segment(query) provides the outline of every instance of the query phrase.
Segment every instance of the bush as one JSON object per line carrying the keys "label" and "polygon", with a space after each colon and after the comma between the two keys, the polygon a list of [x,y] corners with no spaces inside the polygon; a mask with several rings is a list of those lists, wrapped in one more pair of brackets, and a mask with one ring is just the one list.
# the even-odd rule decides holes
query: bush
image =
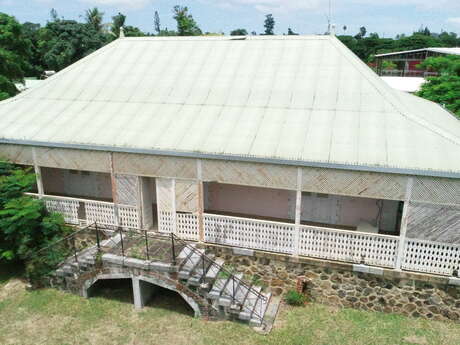
{"label": "bush", "polygon": [[306,296],[300,293],[295,290],[289,290],[286,294],[284,299],[287,304],[295,306],[301,306],[305,304],[306,300]]}

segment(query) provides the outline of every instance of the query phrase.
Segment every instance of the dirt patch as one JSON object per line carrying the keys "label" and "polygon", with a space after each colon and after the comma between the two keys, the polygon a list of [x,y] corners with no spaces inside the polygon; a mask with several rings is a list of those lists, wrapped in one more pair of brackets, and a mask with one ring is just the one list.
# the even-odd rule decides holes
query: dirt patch
{"label": "dirt patch", "polygon": [[28,285],[26,281],[19,279],[11,279],[10,281],[1,287],[0,288],[0,299],[2,299],[13,296],[21,292],[25,291]]}
{"label": "dirt patch", "polygon": [[422,345],[427,345],[428,343],[427,339],[425,337],[421,336],[410,336],[403,338],[403,340],[411,344]]}

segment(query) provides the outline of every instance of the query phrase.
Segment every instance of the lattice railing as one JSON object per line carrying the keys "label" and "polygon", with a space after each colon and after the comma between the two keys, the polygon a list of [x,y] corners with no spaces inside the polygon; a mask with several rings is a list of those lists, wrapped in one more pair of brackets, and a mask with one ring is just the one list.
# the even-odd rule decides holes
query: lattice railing
{"label": "lattice railing", "polygon": [[190,213],[176,213],[176,235],[182,239],[195,240],[199,240],[198,223],[198,219],[197,215]]}
{"label": "lattice railing", "polygon": [[45,205],[48,211],[53,212],[59,213],[63,216],[65,221],[70,224],[79,224],[78,215],[78,211],[80,204],[77,200],[72,200],[52,199],[44,198]]}
{"label": "lattice railing", "polygon": [[292,224],[242,218],[225,216],[220,215],[204,214],[204,225],[205,241],[208,242],[228,245],[247,248],[264,250],[282,253],[293,253],[294,247],[294,225]]}
{"label": "lattice railing", "polygon": [[158,214],[159,232],[164,233],[170,233],[174,232],[174,220],[173,213],[169,211],[159,211]]}
{"label": "lattice railing", "polygon": [[397,237],[340,230],[301,225],[300,229],[299,248],[299,254],[307,256],[327,259],[341,261],[388,267],[394,267],[395,265],[399,240]]}
{"label": "lattice railing", "polygon": [[[136,206],[122,205],[118,205],[118,220],[119,224],[117,224],[116,209],[114,203],[93,200],[65,197],[58,196],[44,195],[43,198],[48,211],[60,213],[63,215],[65,221],[70,224],[91,224],[96,222],[102,225],[119,226],[126,228],[140,228],[140,219],[138,210]],[[32,193],[25,194],[38,198],[38,194]]]}
{"label": "lattice railing", "polygon": [[402,263],[402,268],[406,270],[445,275],[452,275],[454,270],[460,270],[460,245],[458,245],[411,239],[407,239],[405,243],[404,256]]}

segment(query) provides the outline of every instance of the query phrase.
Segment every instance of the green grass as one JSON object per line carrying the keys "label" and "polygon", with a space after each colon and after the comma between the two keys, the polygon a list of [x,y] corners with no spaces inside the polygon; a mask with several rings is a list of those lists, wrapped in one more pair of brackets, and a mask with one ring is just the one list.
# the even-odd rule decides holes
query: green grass
{"label": "green grass", "polygon": [[274,329],[268,336],[259,335],[246,325],[233,322],[209,322],[192,318],[189,308],[174,294],[162,294],[153,299],[143,311],[135,311],[129,302],[131,298],[129,294],[124,294],[123,287],[113,293],[116,299],[108,299],[104,297],[110,294],[109,290],[103,289],[94,298],[86,299],[52,289],[46,289],[35,291],[27,291],[18,279],[11,279],[11,273],[8,284],[4,275],[0,287],[0,344],[4,345],[13,344],[18,345],[39,344],[54,345],[97,344],[128,344],[157,345],[166,344],[183,345],[194,344],[263,345],[299,344],[306,345],[396,345],[425,344],[460,345],[460,324],[448,322],[439,322],[408,318],[396,315],[358,311],[350,309],[339,309],[310,303],[305,307],[293,307],[283,306]]}

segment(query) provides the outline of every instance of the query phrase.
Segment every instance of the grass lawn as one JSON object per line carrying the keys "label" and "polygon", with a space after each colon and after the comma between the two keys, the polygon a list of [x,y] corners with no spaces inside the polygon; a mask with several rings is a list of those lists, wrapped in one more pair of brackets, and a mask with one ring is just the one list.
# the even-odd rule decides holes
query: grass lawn
{"label": "grass lawn", "polygon": [[311,304],[301,308],[282,307],[275,327],[268,336],[259,335],[246,325],[233,322],[207,322],[192,318],[188,308],[174,294],[166,293],[158,296],[142,311],[135,311],[130,303],[129,287],[120,285],[118,290],[112,292],[116,299],[108,299],[103,296],[107,294],[107,287],[102,286],[96,296],[86,300],[77,296],[51,289],[26,292],[24,283],[12,276],[18,269],[8,269],[0,267],[0,344],[68,345],[73,344],[124,344],[138,345],[159,344],[178,345],[201,344],[226,344],[230,345],[261,344],[370,345],[425,344],[460,345],[460,324],[430,321],[380,313],[363,312],[350,309],[337,309],[321,305]]}

